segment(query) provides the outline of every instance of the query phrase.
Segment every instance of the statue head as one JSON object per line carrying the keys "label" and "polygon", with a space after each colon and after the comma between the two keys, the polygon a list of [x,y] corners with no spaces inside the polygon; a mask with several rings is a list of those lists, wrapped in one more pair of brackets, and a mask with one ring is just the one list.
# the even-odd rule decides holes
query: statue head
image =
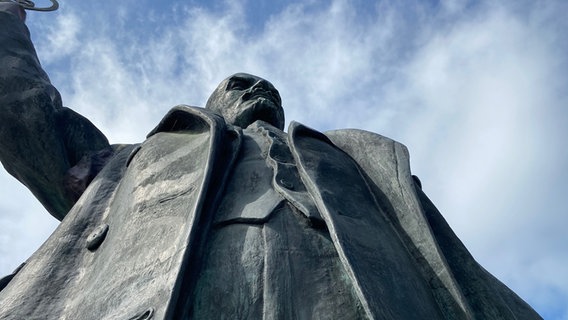
{"label": "statue head", "polygon": [[244,73],[237,73],[223,80],[214,91],[207,101],[206,108],[216,112],[224,117],[227,122],[240,127],[245,128],[257,120],[262,120],[282,130],[284,127],[284,114],[279,93],[273,85],[266,80],[256,76]]}

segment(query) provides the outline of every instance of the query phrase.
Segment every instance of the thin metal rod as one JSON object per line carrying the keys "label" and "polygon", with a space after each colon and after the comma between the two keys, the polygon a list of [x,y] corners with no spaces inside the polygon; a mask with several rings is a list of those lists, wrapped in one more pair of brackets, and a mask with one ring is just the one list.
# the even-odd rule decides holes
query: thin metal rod
{"label": "thin metal rod", "polygon": [[27,10],[42,11],[54,11],[58,9],[59,8],[59,4],[57,0],[50,0],[52,4],[51,5],[50,7],[36,7],[35,3],[33,1],[29,0],[0,0],[0,2],[11,2],[16,3],[23,7],[23,8]]}

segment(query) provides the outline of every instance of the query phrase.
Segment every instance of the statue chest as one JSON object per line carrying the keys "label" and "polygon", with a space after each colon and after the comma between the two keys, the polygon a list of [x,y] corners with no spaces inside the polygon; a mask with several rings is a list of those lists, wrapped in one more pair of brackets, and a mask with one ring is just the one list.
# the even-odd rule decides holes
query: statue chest
{"label": "statue chest", "polygon": [[310,220],[318,220],[317,223],[323,223],[311,198],[307,192],[299,175],[285,138],[284,133],[263,127],[262,124],[255,124],[243,131],[241,147],[236,162],[232,169],[220,204],[215,214],[214,224],[241,223],[265,223],[275,211],[279,207],[285,202],[289,203]]}
{"label": "statue chest", "polygon": [[285,199],[277,192],[273,186],[274,169],[267,164],[266,159],[266,151],[268,142],[263,140],[261,136],[256,135],[244,134],[239,155],[234,166],[229,175],[229,179],[220,204],[215,214],[215,224],[222,224],[234,222],[259,223],[266,221],[275,208]]}

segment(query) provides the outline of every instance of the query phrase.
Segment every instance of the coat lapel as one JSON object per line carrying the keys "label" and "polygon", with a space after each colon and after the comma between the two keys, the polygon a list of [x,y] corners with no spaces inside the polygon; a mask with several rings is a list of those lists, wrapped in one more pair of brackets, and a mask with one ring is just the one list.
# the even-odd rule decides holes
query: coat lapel
{"label": "coat lapel", "polygon": [[363,130],[350,129],[325,132],[327,136],[339,147],[353,158],[368,176],[373,193],[379,200],[397,232],[416,262],[424,277],[429,280],[431,289],[446,317],[453,319],[472,318],[472,313],[468,303],[455,279],[453,274],[432,232],[416,193],[410,170],[409,155],[405,146],[391,139]]}
{"label": "coat lapel", "polygon": [[423,279],[412,258],[400,239],[387,216],[378,204],[358,166],[353,159],[331,142],[325,135],[293,122],[290,126],[289,131],[291,150],[295,158],[302,180],[311,194],[328,228],[346,272],[353,282],[354,289],[370,319],[432,319],[441,318],[441,314],[431,293],[427,282]]}
{"label": "coat lapel", "polygon": [[[55,232],[29,260],[27,264],[1,293],[0,306],[12,316],[24,318],[59,318],[63,315],[70,319],[134,318],[138,315],[152,314],[154,319],[173,318],[182,303],[179,293],[188,289],[191,267],[195,262],[195,253],[200,250],[202,237],[206,236],[209,219],[205,219],[222,190],[229,166],[238,150],[239,136],[235,130],[228,129],[221,118],[203,109],[180,106],[170,111],[139,149],[125,150],[107,166],[91,184]],[[89,247],[88,237],[105,225],[108,231],[98,247]]]}
{"label": "coat lapel", "polygon": [[[201,257],[207,235],[212,222],[213,213],[220,201],[230,169],[237,157],[240,147],[242,134],[240,130],[226,124],[222,117],[205,109],[193,107],[177,106],[170,111],[152,132],[148,135],[148,139],[162,132],[171,132],[181,134],[181,140],[173,143],[177,147],[191,146],[192,150],[184,150],[178,154],[183,157],[173,163],[173,170],[184,175],[194,175],[190,182],[173,183],[166,176],[161,179],[170,186],[182,185],[186,189],[196,188],[190,199],[179,198],[179,208],[172,208],[172,212],[178,212],[182,214],[179,224],[182,238],[180,244],[183,249],[178,261],[179,265],[165,312],[165,319],[176,319],[182,316],[191,294],[186,294],[192,290],[199,271]],[[206,136],[206,141],[200,141],[199,136]],[[192,135],[192,141],[182,141],[187,138]],[[160,168],[160,172],[164,171],[167,175],[168,169]],[[191,169],[197,164],[198,172]]]}
{"label": "coat lapel", "polygon": [[[104,221],[109,227],[108,235],[98,250],[94,252],[92,263],[86,268],[97,268],[92,277],[85,277],[74,287],[90,290],[89,300],[99,300],[91,304],[108,311],[107,318],[125,318],[151,309],[156,319],[171,318],[180,303],[180,292],[188,286],[188,267],[195,263],[195,252],[199,251],[201,239],[198,235],[207,233],[208,220],[200,218],[208,217],[209,204],[216,199],[224,181],[227,169],[217,167],[225,164],[220,159],[231,159],[234,141],[229,141],[226,146],[227,130],[222,118],[203,109],[178,106],[170,111],[151,133],[131,160],[116,192],[108,214]],[[92,312],[82,302],[76,306],[79,311],[75,319],[84,319],[83,310]]]}

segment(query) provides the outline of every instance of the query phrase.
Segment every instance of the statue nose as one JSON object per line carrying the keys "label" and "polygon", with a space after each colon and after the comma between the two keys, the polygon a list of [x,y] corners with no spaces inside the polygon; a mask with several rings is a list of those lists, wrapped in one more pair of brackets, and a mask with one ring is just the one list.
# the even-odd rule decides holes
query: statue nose
{"label": "statue nose", "polygon": [[259,89],[263,89],[267,90],[268,88],[267,83],[268,85],[268,82],[264,80],[258,80],[252,87],[252,91],[254,91]]}
{"label": "statue nose", "polygon": [[266,80],[262,79],[260,79],[254,83],[250,88],[249,91],[248,89],[249,94],[253,94],[258,91],[262,91],[265,92],[272,97],[277,104],[281,104],[281,99],[278,91],[274,88],[272,84]]}

